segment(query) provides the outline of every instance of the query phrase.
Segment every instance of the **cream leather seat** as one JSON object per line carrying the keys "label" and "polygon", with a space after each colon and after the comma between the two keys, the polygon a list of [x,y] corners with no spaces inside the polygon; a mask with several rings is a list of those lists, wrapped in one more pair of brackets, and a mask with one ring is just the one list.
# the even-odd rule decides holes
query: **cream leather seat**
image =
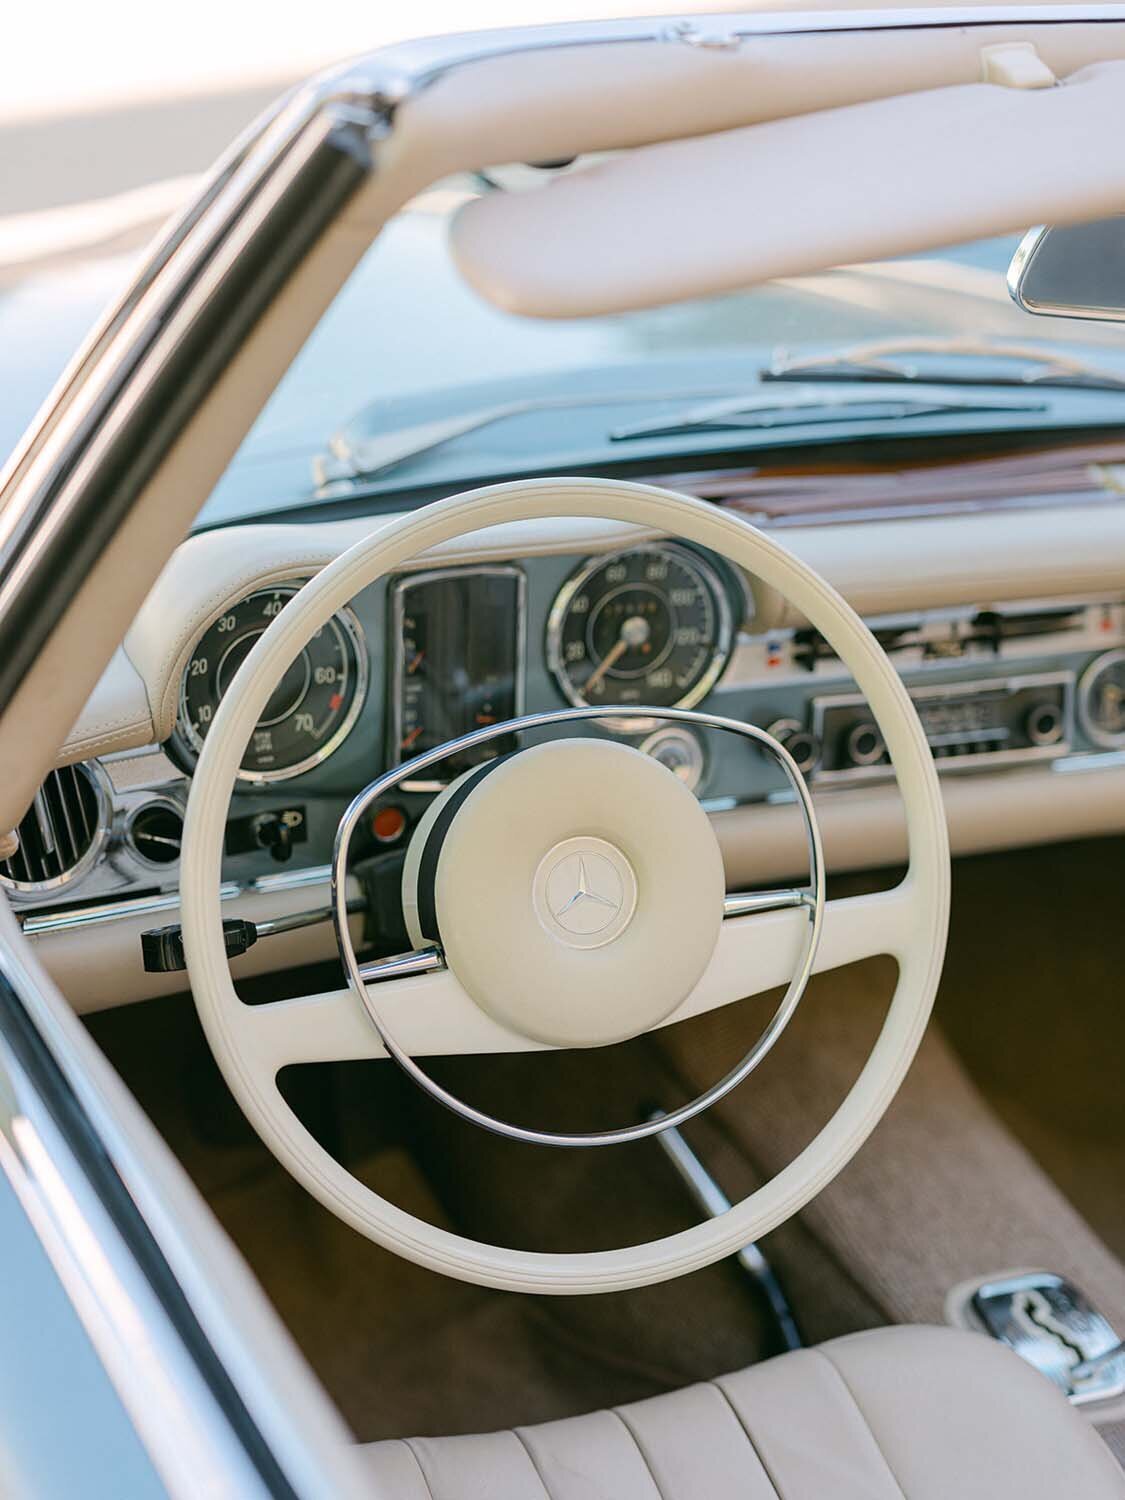
{"label": "cream leather seat", "polygon": [[1038,1372],[986,1337],[938,1328],[918,1327],[875,1330],[788,1355],[723,1378],[620,1408],[538,1426],[487,1435],[374,1443],[361,1450],[375,1480],[372,1493],[393,1500],[834,1500],[1123,1500],[1125,1475],[1095,1431]]}

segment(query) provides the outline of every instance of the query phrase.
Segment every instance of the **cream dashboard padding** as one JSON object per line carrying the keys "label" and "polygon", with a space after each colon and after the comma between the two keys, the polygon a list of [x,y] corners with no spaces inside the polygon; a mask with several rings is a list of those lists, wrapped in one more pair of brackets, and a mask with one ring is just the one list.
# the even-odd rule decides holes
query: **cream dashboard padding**
{"label": "cream dashboard padding", "polygon": [[931,1327],[899,1327],[860,1333],[650,1400],[552,1423],[485,1435],[374,1443],[359,1450],[381,1494],[392,1500],[707,1500],[1080,1500],[1123,1500],[1125,1477],[1101,1439],[1048,1381],[1001,1345],[978,1335]]}
{"label": "cream dashboard padding", "polygon": [[1054,88],[1029,91],[984,84],[937,89],[640,149],[553,180],[540,191],[489,194],[464,206],[452,227],[452,249],[458,268],[477,292],[509,313],[551,318],[600,315],[698,297],[886,255],[890,238],[896,255],[1022,229],[1035,222],[1065,222],[1118,212],[1125,206],[1125,159],[1112,145],[1125,137],[1125,62],[1109,62],[1082,69]]}
{"label": "cream dashboard padding", "polygon": [[[784,544],[831,581],[859,613],[867,615],[967,603],[987,604],[1027,598],[1117,595],[1125,582],[1125,505],[1063,505],[1035,510],[786,528]],[[141,607],[125,639],[58,755],[59,763],[164,740],[173,728],[181,676],[195,640],[224,606],[254,587],[313,574],[376,527],[369,519],[308,525],[251,525],[200,534],[181,544]],[[643,533],[608,522],[559,520],[497,528],[437,549],[419,563],[475,561],[563,553],[590,554],[629,544]],[[799,611],[775,594],[755,586],[758,624],[763,628],[802,624]]]}

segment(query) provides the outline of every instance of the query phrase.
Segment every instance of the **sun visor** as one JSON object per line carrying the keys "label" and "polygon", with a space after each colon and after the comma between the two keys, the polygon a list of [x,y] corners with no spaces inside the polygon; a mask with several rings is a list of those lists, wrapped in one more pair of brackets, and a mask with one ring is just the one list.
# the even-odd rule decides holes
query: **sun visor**
{"label": "sun visor", "polygon": [[462,275],[483,298],[509,312],[548,319],[599,315],[725,292],[765,281],[1026,229],[1031,224],[1073,222],[1125,210],[1125,61],[1092,64],[1052,87],[1024,88],[982,83],[920,92],[637,149],[523,192],[490,194],[465,205],[452,226],[452,253]]}

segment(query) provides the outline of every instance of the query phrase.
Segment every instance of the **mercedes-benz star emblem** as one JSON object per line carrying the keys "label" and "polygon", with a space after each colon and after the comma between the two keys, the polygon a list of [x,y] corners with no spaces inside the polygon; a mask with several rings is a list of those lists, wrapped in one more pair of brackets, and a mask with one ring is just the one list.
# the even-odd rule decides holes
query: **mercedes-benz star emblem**
{"label": "mercedes-benz star emblem", "polygon": [[[619,896],[611,898],[592,888],[587,870],[586,857],[577,854],[566,861],[568,865],[577,859],[577,889],[562,906],[553,912],[554,919],[569,930],[597,931],[604,927],[619,910],[621,905]],[[600,920],[594,917],[595,925],[591,926],[580,915],[577,926],[573,914],[579,903],[589,903],[606,909],[608,913]]]}
{"label": "mercedes-benz star emblem", "polygon": [[590,837],[567,840],[550,851],[537,872],[533,900],[540,919],[548,929],[571,947],[598,947],[618,936],[631,921],[636,900],[636,881],[631,866],[622,853],[607,841]]}

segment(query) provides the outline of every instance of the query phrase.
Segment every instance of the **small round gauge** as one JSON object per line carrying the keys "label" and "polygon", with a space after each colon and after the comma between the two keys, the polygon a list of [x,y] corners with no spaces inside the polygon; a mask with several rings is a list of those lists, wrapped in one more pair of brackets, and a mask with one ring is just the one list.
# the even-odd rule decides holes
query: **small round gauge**
{"label": "small round gauge", "polygon": [[[366,689],[367,659],[361,628],[351,611],[342,610],[327,622],[294,660],[275,687],[249,743],[241,764],[240,779],[257,783],[294,777],[326,759],[342,742],[360,713]],[[216,709],[237,671],[262,633],[301,585],[294,583],[260,589],[230,605],[209,627],[197,643],[183,675],[177,726],[177,736],[191,756],[199,753]]]}
{"label": "small round gauge", "polygon": [[547,661],[566,697],[575,705],[638,705],[689,707],[699,702],[716,682],[729,657],[732,637],[731,609],[724,583],[710,564],[689,549],[676,544],[652,544],[586,563],[564,586],[552,607],[547,630]]}
{"label": "small round gauge", "polygon": [[699,740],[691,731],[679,726],[671,726],[654,731],[640,745],[638,749],[654,758],[693,791],[698,787],[705,768],[705,761],[703,747]]}
{"label": "small round gauge", "polygon": [[1125,648],[1107,652],[1093,661],[1080,679],[1078,693],[1079,716],[1082,727],[1091,741],[1100,746],[1111,748],[1125,747]]}

